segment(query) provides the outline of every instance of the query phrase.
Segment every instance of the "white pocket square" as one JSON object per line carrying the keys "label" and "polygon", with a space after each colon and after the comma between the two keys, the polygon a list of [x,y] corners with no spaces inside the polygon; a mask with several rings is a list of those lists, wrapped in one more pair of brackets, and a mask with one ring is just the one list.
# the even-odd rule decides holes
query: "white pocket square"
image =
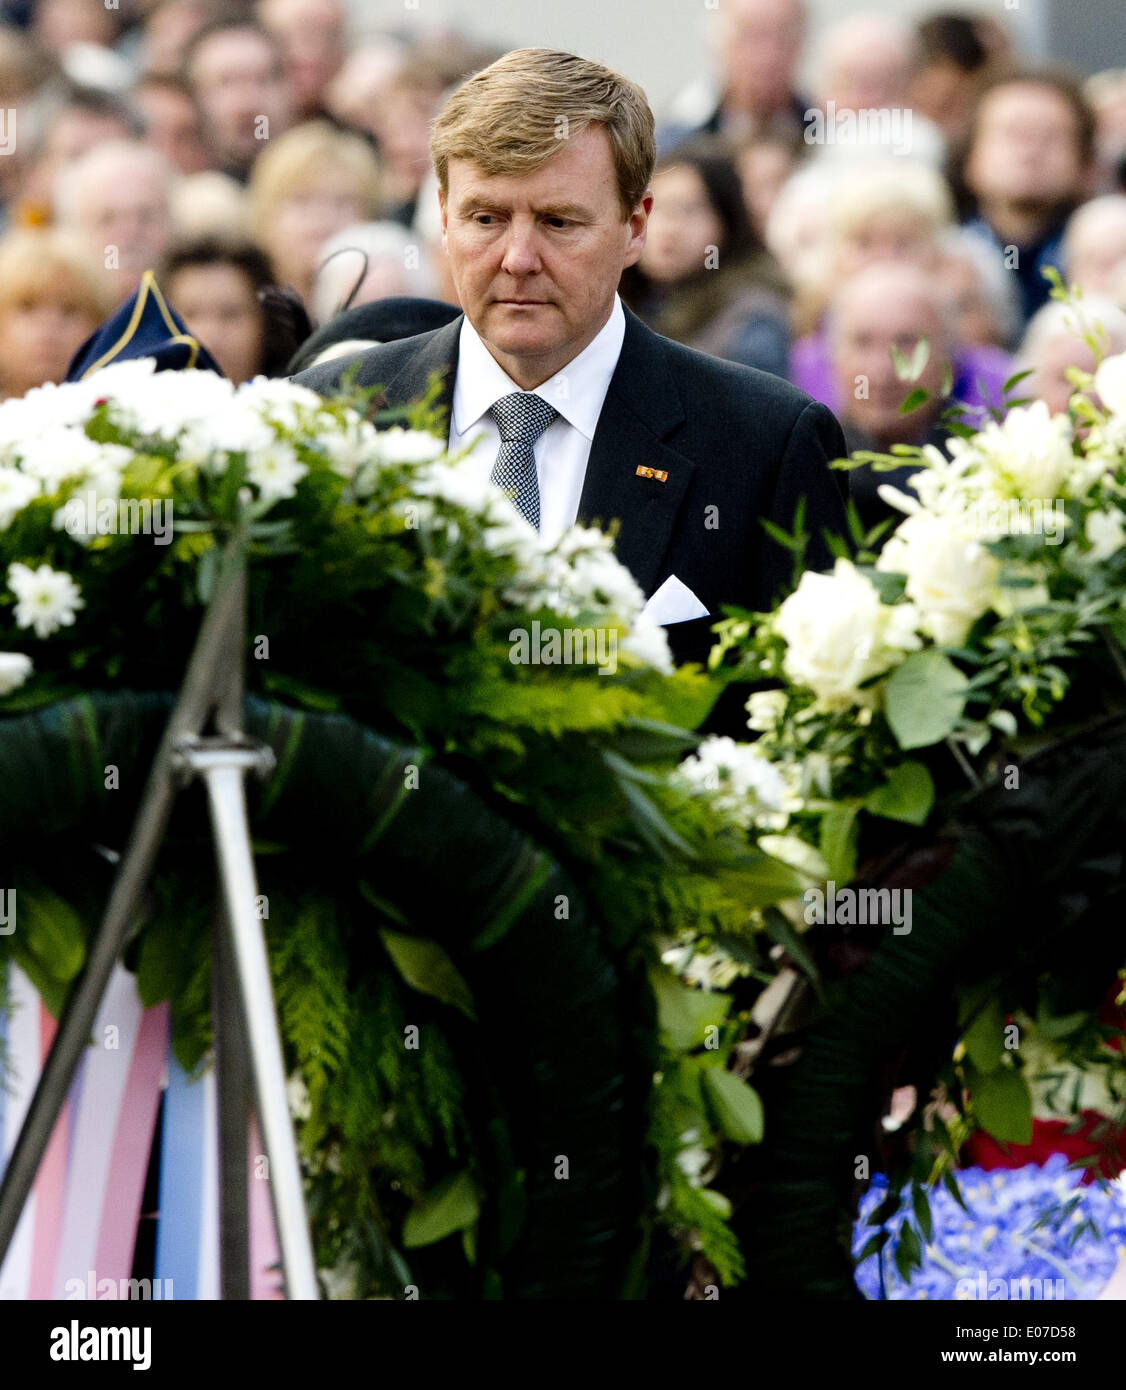
{"label": "white pocket square", "polygon": [[709,610],[685,584],[674,575],[668,578],[649,599],[643,611],[657,624],[664,626],[708,616]]}

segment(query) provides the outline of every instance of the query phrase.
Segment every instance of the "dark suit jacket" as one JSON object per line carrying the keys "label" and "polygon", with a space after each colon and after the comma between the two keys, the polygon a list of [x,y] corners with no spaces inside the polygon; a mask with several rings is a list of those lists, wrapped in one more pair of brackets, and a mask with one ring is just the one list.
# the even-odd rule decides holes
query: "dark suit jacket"
{"label": "dark suit jacket", "polygon": [[[615,551],[648,597],[674,574],[708,607],[710,617],[669,626],[670,646],[677,661],[705,661],[712,640],[709,629],[725,603],[766,611],[792,581],[793,555],[768,537],[759,522],[763,517],[790,531],[798,498],[806,497],[807,564],[824,569],[832,562],[821,531],[846,535],[843,500],[846,474],[828,469],[828,461],[847,452],[840,428],[830,410],[783,380],[754,369],[713,358],[655,334],[627,308],[624,341],[592,442],[578,513],[580,524],[620,522]],[[450,409],[463,314],[439,329],[375,347],[359,355],[358,386],[384,385],[387,407],[403,406],[422,395],[435,368],[444,372],[443,406]],[[357,357],[343,357],[309,369],[292,379],[326,396],[338,392],[343,374]],[[665,480],[637,475],[640,467],[667,474]]]}

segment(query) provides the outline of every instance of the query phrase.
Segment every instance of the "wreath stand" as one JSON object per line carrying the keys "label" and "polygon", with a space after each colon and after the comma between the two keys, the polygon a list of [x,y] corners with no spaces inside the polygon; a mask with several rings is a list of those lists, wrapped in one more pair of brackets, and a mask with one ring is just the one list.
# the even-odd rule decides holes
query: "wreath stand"
{"label": "wreath stand", "polygon": [[[247,579],[245,538],[237,533],[228,545],[180,693],[166,727],[86,965],[71,992],[0,1187],[0,1264],[4,1259],[84,1051],[114,967],[129,940],[179,790],[198,776],[206,785],[222,890],[213,933],[212,995],[219,1107],[220,1243],[221,1290],[223,1299],[249,1299],[249,1222],[246,1164],[247,1129],[252,1095],[260,1118],[286,1294],[289,1299],[317,1300],[319,1293],[298,1157],[288,1105],[284,1062],[264,936],[255,908],[257,889],[243,779],[249,770],[265,776],[274,766],[273,750],[246,737],[242,726]],[[203,733],[212,721],[216,734]]]}

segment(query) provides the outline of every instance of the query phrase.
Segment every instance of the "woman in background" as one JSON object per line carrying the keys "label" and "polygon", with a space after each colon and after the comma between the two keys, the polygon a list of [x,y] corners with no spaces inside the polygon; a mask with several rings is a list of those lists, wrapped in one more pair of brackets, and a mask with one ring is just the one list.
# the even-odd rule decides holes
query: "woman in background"
{"label": "woman in background", "polygon": [[784,279],[750,223],[737,167],[725,143],[713,137],[697,137],[680,145],[658,161],[652,181],[654,199],[645,247],[638,263],[624,272],[620,289],[622,300],[656,332],[709,354],[785,376],[787,372],[789,337],[787,295]]}
{"label": "woman in background", "polygon": [[260,374],[268,376],[284,375],[286,363],[312,330],[306,314],[293,295],[287,296],[275,286],[269,259],[251,242],[202,237],[174,245],[157,277],[168,303],[180,314],[190,332],[204,345],[229,379],[237,384]]}
{"label": "woman in background", "polygon": [[14,230],[0,239],[0,398],[19,397],[33,387],[63,381],[71,358],[113,308],[101,270],[78,237],[60,228]]}
{"label": "woman in background", "polygon": [[255,163],[248,190],[250,228],[254,241],[268,256],[279,284],[293,288],[311,314],[314,283],[324,243],[336,233],[377,216],[381,200],[381,170],[379,160],[369,144],[359,135],[340,131],[322,120],[296,127],[269,144]]}

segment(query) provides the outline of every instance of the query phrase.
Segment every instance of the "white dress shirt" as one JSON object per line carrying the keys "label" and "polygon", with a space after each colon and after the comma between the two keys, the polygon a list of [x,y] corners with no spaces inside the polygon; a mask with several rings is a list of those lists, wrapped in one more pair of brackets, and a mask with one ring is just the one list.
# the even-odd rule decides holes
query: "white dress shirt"
{"label": "white dress shirt", "polygon": [[[593,437],[611,379],[619,358],[625,331],[625,314],[616,293],[609,319],[593,340],[566,366],[534,390],[559,413],[534,446],[540,497],[540,533],[550,545],[575,522]],[[448,445],[452,454],[477,439],[473,449],[460,466],[491,472],[500,447],[500,432],[489,408],[499,399],[521,389],[495,360],[466,316],[460,329],[459,350]]]}

